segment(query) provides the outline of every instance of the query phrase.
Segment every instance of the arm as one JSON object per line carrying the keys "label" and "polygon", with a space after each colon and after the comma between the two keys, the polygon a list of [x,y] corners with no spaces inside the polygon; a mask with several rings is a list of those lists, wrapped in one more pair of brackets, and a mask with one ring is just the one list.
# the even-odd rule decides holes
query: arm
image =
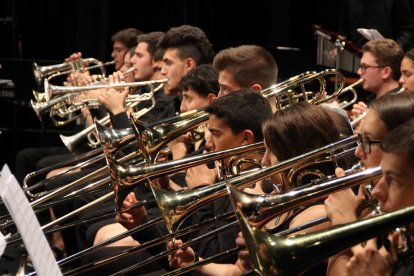
{"label": "arm", "polygon": [[[204,260],[200,257],[196,257],[194,250],[190,247],[186,247],[180,248],[183,244],[182,240],[175,240],[176,243],[168,242],[167,249],[178,248],[177,250],[168,257],[169,265],[174,269],[185,267],[199,261]],[[240,275],[243,273],[237,265],[229,264],[225,264],[209,263],[209,264],[199,267],[194,270],[193,275],[206,275],[217,276]]]}

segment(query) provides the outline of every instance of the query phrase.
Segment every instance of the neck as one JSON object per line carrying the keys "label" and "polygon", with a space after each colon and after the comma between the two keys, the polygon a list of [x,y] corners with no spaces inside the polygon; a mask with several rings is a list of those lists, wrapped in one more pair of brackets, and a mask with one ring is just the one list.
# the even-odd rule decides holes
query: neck
{"label": "neck", "polygon": [[383,96],[393,90],[399,87],[399,85],[397,81],[393,80],[386,83],[384,83],[376,93],[376,98],[379,98]]}

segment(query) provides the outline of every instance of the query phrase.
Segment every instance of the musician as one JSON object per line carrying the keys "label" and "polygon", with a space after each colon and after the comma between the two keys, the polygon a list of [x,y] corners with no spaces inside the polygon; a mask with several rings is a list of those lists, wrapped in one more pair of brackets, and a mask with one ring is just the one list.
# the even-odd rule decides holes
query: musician
{"label": "musician", "polygon": [[[29,148],[19,151],[16,156],[15,169],[15,175],[19,183],[23,183],[24,177],[29,173],[59,162],[69,158],[70,154],[68,150],[64,147],[42,147],[40,148]],[[139,34],[143,34],[140,30],[133,28],[128,28],[119,31],[113,35],[111,39],[113,44],[113,51],[111,55],[115,63],[115,68],[119,69],[123,65],[124,55],[129,48],[136,46],[136,40]],[[82,53],[78,52],[65,59],[68,62],[82,57]],[[73,77],[70,74],[68,77],[70,82]],[[62,154],[62,156],[56,156]]]}
{"label": "musician", "polygon": [[222,50],[214,57],[213,64],[214,69],[218,72],[220,88],[219,97],[226,95],[233,91],[243,88],[251,88],[260,91],[277,83],[278,67],[271,53],[262,47],[257,45],[242,45],[237,47],[232,47]]}
{"label": "musician", "polygon": [[398,92],[400,88],[398,81],[401,75],[400,66],[404,53],[401,47],[394,41],[390,39],[383,39],[379,40],[373,40],[368,42],[362,47],[363,53],[360,62],[360,66],[357,72],[358,74],[364,81],[362,85],[363,89],[373,94],[366,99],[367,105],[363,101],[353,105],[352,114],[354,120],[367,110],[367,106],[373,99],[382,97],[385,94]]}
{"label": "musician", "polygon": [[[262,127],[266,150],[262,163],[265,166],[273,165],[331,143],[340,139],[339,131],[335,126],[327,110],[319,106],[312,105],[305,102],[301,102],[290,106],[284,109],[276,111],[273,116],[265,121]],[[322,216],[326,215],[324,206],[321,202],[317,202],[299,209],[285,213],[275,220],[271,220],[265,227],[269,229],[277,227],[278,232],[305,223]],[[244,250],[239,253],[239,258],[235,265],[225,264],[227,265],[210,264],[197,269],[197,273],[203,275],[238,275],[252,268],[247,252]],[[179,250],[169,258],[173,267],[182,267],[194,262],[195,255],[193,249],[189,248],[185,248]],[[288,183],[285,173],[281,175],[284,180],[281,184],[278,177],[274,183],[279,184],[280,190],[287,191],[293,188],[295,183]],[[316,168],[328,175],[333,173],[334,169],[332,164],[326,165],[321,164]],[[322,224],[305,230],[308,232],[315,231],[329,226],[329,224]],[[183,243],[178,240],[174,244],[178,246]],[[242,244],[240,236],[237,243]],[[168,246],[172,247],[171,242]]]}
{"label": "musician", "polygon": [[[408,120],[414,118],[414,93],[403,92],[398,94],[388,94],[374,101],[371,106],[366,116],[361,123],[359,145],[354,153],[363,163],[365,168],[372,168],[380,165],[382,154],[380,143],[388,136],[389,132]],[[342,224],[355,221],[361,214],[361,210],[365,199],[363,191],[361,188],[356,196],[353,191],[349,189],[329,195],[325,202],[325,206],[327,211],[328,216],[333,225]],[[346,264],[352,254],[349,250],[329,258],[328,275],[344,275]],[[338,171],[338,175],[343,175],[343,172]]]}
{"label": "musician", "polygon": [[[204,108],[216,98],[219,88],[216,72],[213,69],[211,65],[203,64],[191,70],[181,79],[180,84],[183,96],[183,100],[181,103],[181,112],[186,112],[191,110]],[[167,144],[172,154],[173,160],[182,158],[189,153],[196,153],[193,151],[205,146],[205,141],[202,140],[192,143],[190,135],[185,134]],[[100,242],[118,234],[125,230],[122,226],[111,224],[99,229],[94,239],[94,244],[100,243]],[[178,172],[169,177],[167,176],[156,181],[160,182],[164,181],[164,187],[167,187],[178,190],[185,186],[185,172]],[[131,203],[136,201],[135,193],[133,192],[126,198],[131,201]],[[125,240],[123,241],[111,244],[113,246],[125,245]],[[142,200],[142,190],[137,192],[137,196]],[[90,235],[92,231],[88,231],[88,235]]]}
{"label": "musician", "polygon": [[[207,141],[215,150],[221,150],[256,142],[262,140],[261,126],[261,122],[266,118],[271,115],[271,109],[268,101],[259,94],[249,89],[243,89],[224,97],[220,98],[212,102],[205,110],[210,113],[209,128],[212,133],[211,140]],[[203,256],[210,256],[235,246],[235,240],[238,230],[236,229],[231,229],[207,240],[196,246],[197,253]],[[230,200],[226,197],[217,200],[210,204],[200,208],[187,219],[187,223],[196,224],[203,220],[231,210]],[[126,227],[130,228],[145,220],[141,217],[147,214],[141,210],[139,211],[122,213],[119,221]],[[157,236],[167,233],[164,225],[162,229],[157,226],[149,230],[132,236],[140,242],[153,239]],[[224,222],[218,222],[213,225],[200,229],[187,238],[199,236],[223,225]],[[127,206],[130,204],[128,201],[123,203]],[[158,250],[166,249],[164,246]],[[231,256],[229,260],[235,260]],[[168,264],[164,263],[168,268]]]}
{"label": "musician", "polygon": [[[372,192],[373,197],[378,199],[385,212],[389,212],[414,205],[414,119],[411,119],[389,133],[387,138],[382,142],[381,147],[383,151],[381,162],[381,166],[383,173],[382,177],[375,187]],[[355,252],[345,267],[348,275],[413,275],[414,271],[413,254],[412,247],[407,253],[405,261],[403,255],[399,255],[400,251],[402,234],[397,232],[390,234],[391,244],[386,252],[378,250],[375,239],[368,241],[365,247]],[[414,233],[410,226],[407,234],[412,238],[407,240],[410,244]]]}
{"label": "musician", "polygon": [[414,49],[409,50],[411,51],[406,52],[400,66],[401,76],[399,80],[399,82],[404,89],[410,91],[414,91]]}
{"label": "musician", "polygon": [[357,32],[357,28],[377,29],[384,37],[393,39],[406,51],[414,47],[414,18],[411,0],[372,0],[368,1],[350,0],[343,0],[340,7],[338,26],[338,33],[346,37],[360,47],[366,42],[365,38]]}
{"label": "musician", "polygon": [[120,70],[124,62],[124,57],[128,50],[129,49],[136,46],[136,40],[138,36],[142,34],[142,32],[135,28],[128,28],[117,31],[111,38],[113,45],[113,50],[111,54],[112,59],[116,62],[114,66],[116,71]]}

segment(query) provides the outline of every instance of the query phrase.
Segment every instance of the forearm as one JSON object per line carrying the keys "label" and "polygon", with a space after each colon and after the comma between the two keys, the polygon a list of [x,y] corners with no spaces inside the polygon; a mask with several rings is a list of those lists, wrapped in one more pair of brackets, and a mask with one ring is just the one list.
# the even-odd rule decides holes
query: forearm
{"label": "forearm", "polygon": [[[232,275],[230,276],[242,275],[242,272],[239,268],[239,267],[233,264],[225,264],[212,263],[205,265],[198,268],[194,271],[194,275],[201,276],[210,276],[208,275],[215,276],[227,276]],[[202,260],[202,258],[199,259]]]}

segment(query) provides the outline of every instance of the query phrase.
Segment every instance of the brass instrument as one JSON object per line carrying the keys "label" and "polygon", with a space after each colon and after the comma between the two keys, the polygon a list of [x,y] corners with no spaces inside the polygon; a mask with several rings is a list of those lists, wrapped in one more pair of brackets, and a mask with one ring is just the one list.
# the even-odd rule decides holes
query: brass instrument
{"label": "brass instrument", "polygon": [[[326,102],[336,98],[344,87],[345,79],[341,72],[333,69],[327,69],[320,72],[306,72],[290,78],[282,83],[276,84],[266,89],[262,90],[262,95],[268,98],[276,97],[276,105],[277,109],[282,109],[296,102],[302,101],[306,101],[313,104],[318,104]],[[337,79],[339,85],[335,90],[327,94],[326,87],[326,81],[325,77],[331,76],[334,75]],[[310,84],[317,81],[320,89],[316,92],[308,91],[305,86]],[[299,92],[295,91],[294,88],[300,88]]]}
{"label": "brass instrument", "polygon": [[249,223],[253,226],[259,228],[270,219],[283,213],[288,209],[292,209],[306,204],[313,201],[323,198],[332,193],[355,186],[367,181],[377,179],[382,176],[381,169],[377,167],[378,168],[367,169],[363,171],[353,174],[338,178],[333,178],[330,180],[316,184],[310,184],[283,194],[273,195],[254,195],[243,192],[233,187],[230,180],[228,184],[228,189],[234,204],[239,212],[249,218]]}
{"label": "brass instrument", "polygon": [[[171,234],[146,243],[117,255],[94,264],[99,266],[115,260],[119,257],[148,248],[145,244],[153,245],[170,240],[177,237],[181,236],[182,231],[187,231],[188,228],[172,233],[173,227],[176,223],[202,205],[227,194],[226,189],[226,180],[211,186],[201,188],[191,191],[187,190],[178,192],[170,192],[152,187],[156,199],[160,207],[168,228]],[[261,174],[256,171],[250,174],[232,179],[236,181],[241,185],[237,188],[245,187],[263,176],[262,174],[271,175],[288,167],[292,167],[303,160],[307,160],[326,152],[326,148],[321,152],[313,151],[311,154],[288,160],[272,168],[262,169],[263,173]],[[147,264],[161,256],[164,256],[170,253],[164,251],[156,256],[135,265],[131,268],[125,269],[121,273],[128,272]],[[352,138],[335,145],[330,145],[332,150],[349,144]],[[224,227],[216,230],[221,231],[229,227],[233,227],[233,223],[230,223]],[[194,225],[189,227],[191,231],[202,226],[198,225]],[[195,240],[191,240],[183,246],[190,246]],[[87,266],[83,266],[82,269],[90,269],[91,265]],[[199,238],[205,238],[204,236]],[[80,270],[74,270],[77,272]]]}
{"label": "brass instrument", "polygon": [[54,97],[64,95],[70,93],[78,93],[98,89],[120,88],[145,86],[152,85],[162,85],[169,80],[167,79],[162,79],[158,80],[154,80],[138,82],[113,83],[111,84],[97,84],[82,86],[62,86],[54,85],[50,84],[46,79],[44,85],[46,100],[48,102]]}
{"label": "brass instrument", "polygon": [[237,213],[242,231],[252,260],[254,264],[254,272],[258,275],[297,275],[321,261],[354,245],[362,242],[379,235],[387,233],[400,226],[405,225],[413,220],[414,212],[414,207],[412,206],[403,209],[354,222],[307,234],[289,237],[276,235],[271,235],[249,225],[248,219],[241,214]]}
{"label": "brass instrument", "polygon": [[[87,58],[85,59],[77,59],[73,61],[69,62],[65,62],[60,64],[45,66],[38,66],[36,62],[33,62],[33,71],[35,79],[38,85],[40,85],[43,79],[50,78],[71,73],[71,72],[80,71],[82,72],[96,68],[99,68],[104,75],[106,71],[105,66],[114,64],[116,62],[112,61],[104,63],[94,58]],[[85,67],[84,63],[96,64],[92,66]]]}
{"label": "brass instrument", "polygon": [[[65,136],[61,134],[60,137],[62,141],[71,152],[75,147],[83,138],[87,137],[91,147],[96,147],[99,143],[97,136],[94,141],[92,135],[97,135],[96,128],[95,124],[92,124],[84,129],[78,133],[71,136]],[[127,107],[132,108],[138,104],[144,101],[152,100],[152,106],[143,110],[138,111],[133,113],[132,116],[136,119],[150,111],[155,105],[154,93],[160,90],[162,86],[160,85],[155,88],[152,87],[151,91],[147,93],[136,95],[132,95],[128,96],[126,101]],[[110,116],[106,115],[105,117],[97,121],[98,124],[103,125],[109,124],[110,120]]]}
{"label": "brass instrument", "polygon": [[[166,222],[168,230],[172,230],[174,224],[187,214],[201,205],[226,194],[226,185],[227,181],[222,181],[212,185],[193,190],[186,190],[178,192],[170,192],[154,187],[152,187],[156,201]],[[355,137],[353,136],[342,140],[304,154],[265,168],[246,174],[232,178],[232,183],[239,188],[244,188],[260,180],[281,172],[288,170],[298,165],[328,154],[327,153],[347,146],[355,141]],[[124,168],[118,168],[125,177],[116,180],[122,184],[131,186],[133,183],[124,183],[133,175],[127,174]],[[117,195],[118,204],[122,195]],[[337,157],[331,156],[334,160]],[[115,169],[113,173],[118,173]]]}
{"label": "brass instrument", "polygon": [[340,108],[344,109],[348,107],[353,105],[358,100],[358,96],[357,92],[354,87],[359,85],[363,83],[364,80],[363,79],[359,79],[359,80],[344,88],[341,92],[339,96],[340,96],[346,93],[351,92],[353,96],[352,95],[352,99],[348,101],[346,100],[340,102],[339,105]]}
{"label": "brass instrument", "polygon": [[116,196],[116,201],[120,207],[122,204],[125,197],[135,185],[146,183],[148,179],[153,179],[175,172],[208,162],[255,151],[264,151],[264,146],[263,142],[256,143],[231,149],[215,152],[211,152],[207,154],[201,154],[176,160],[150,165],[152,164],[147,164],[138,166],[132,165],[125,165],[112,159],[111,157],[108,157],[108,162],[110,170],[113,186]]}

